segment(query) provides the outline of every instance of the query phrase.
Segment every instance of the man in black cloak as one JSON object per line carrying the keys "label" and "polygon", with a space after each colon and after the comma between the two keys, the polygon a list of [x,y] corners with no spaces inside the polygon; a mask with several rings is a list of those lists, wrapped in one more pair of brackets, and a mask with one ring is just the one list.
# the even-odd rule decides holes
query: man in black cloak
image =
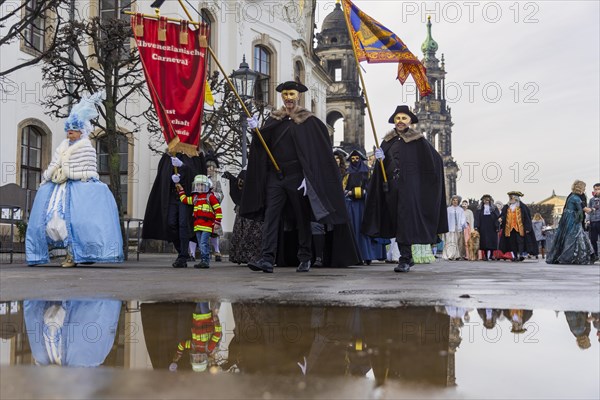
{"label": "man in black cloak", "polygon": [[[206,167],[203,155],[191,157],[182,153],[177,153],[175,158],[165,153],[159,162],[157,175],[150,193],[145,213],[142,234],[142,239],[152,239],[172,242],[178,253],[176,261],[171,265],[175,268],[187,268],[189,241],[193,236],[192,216],[193,207],[182,203],[175,187],[175,183],[181,184],[187,193],[191,193],[191,186],[195,175],[206,174]],[[178,168],[178,173],[174,174],[174,167]]]}
{"label": "man in black cloak", "polygon": [[418,118],[409,110],[407,105],[397,107],[388,122],[396,127],[385,136],[381,145],[374,153],[378,161],[382,159],[387,177],[387,188],[385,187],[380,163],[376,163],[369,187],[366,208],[361,231],[370,237],[390,238],[395,237],[400,251],[399,264],[395,267],[394,272],[408,272],[413,264],[411,244],[436,244],[437,234],[448,232],[443,162],[440,155],[422,134],[411,129],[410,125],[418,122]]}
{"label": "man in black cloak", "polygon": [[[279,85],[276,89],[282,96],[284,107],[272,112],[261,129],[264,139],[281,169],[281,175],[276,172],[259,140],[253,140],[250,149],[248,167],[240,207],[240,215],[246,218],[264,221],[262,236],[262,258],[248,264],[250,270],[271,273],[276,259],[283,260],[277,249],[289,248],[289,243],[280,243],[283,222],[286,209],[291,209],[291,216],[285,222],[295,224],[297,235],[297,245],[298,272],[309,272],[312,254],[310,221],[333,225],[333,241],[330,265],[341,266],[356,264],[358,260],[349,228],[340,175],[332,153],[328,130],[324,124],[309,111],[299,106],[299,94],[309,89],[299,82],[289,81]],[[257,120],[249,117],[248,122],[251,130],[257,126]]]}

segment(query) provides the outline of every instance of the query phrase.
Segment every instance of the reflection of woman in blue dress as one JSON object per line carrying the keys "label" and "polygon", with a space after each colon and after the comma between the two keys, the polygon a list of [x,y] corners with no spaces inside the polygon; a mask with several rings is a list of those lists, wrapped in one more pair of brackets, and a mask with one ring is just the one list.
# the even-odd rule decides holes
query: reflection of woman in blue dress
{"label": "reflection of woman in blue dress", "polygon": [[567,198],[559,224],[554,236],[553,244],[547,256],[547,264],[589,264],[592,254],[594,254],[591,243],[583,228],[583,222],[585,218],[585,212],[591,211],[586,206],[587,202],[585,191],[586,186],[584,182],[577,180],[572,184],[572,192]]}
{"label": "reflection of woman in blue dress", "polygon": [[83,99],[74,107],[65,123],[66,138],[57,148],[52,160],[44,174],[31,211],[26,237],[26,260],[29,265],[43,264],[49,261],[48,248],[67,248],[67,256],[62,267],[74,267],[77,263],[90,262],[121,262],[123,258],[122,241],[119,218],[115,200],[107,185],[101,182],[97,173],[96,152],[88,137],[92,129],[90,119],[97,117],[96,104],[100,103],[104,97],[104,91]]}
{"label": "reflection of woman in blue dress", "polygon": [[85,367],[95,367],[100,365],[104,362],[114,343],[122,302],[114,300],[94,300],[54,301],[36,300],[34,301],[24,301],[24,317],[32,354],[38,365],[54,365]]}

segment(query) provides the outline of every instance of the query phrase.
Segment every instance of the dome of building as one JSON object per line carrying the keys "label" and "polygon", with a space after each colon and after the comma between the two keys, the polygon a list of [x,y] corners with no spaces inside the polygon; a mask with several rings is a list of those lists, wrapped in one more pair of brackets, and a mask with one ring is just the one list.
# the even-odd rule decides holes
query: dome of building
{"label": "dome of building", "polygon": [[324,32],[328,30],[337,30],[342,29],[346,30],[347,29],[344,15],[343,11],[339,2],[335,4],[335,9],[329,14],[325,18],[322,25],[321,32]]}

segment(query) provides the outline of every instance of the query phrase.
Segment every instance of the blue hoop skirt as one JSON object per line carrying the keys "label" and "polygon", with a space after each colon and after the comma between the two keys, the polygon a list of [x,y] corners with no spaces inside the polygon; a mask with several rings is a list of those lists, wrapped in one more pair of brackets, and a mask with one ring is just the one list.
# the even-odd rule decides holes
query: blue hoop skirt
{"label": "blue hoop skirt", "polygon": [[95,262],[102,263],[118,263],[123,261],[123,244],[117,207],[114,198],[107,185],[97,179],[91,179],[86,182],[81,181],[69,180],[65,183],[65,199],[59,208],[59,215],[65,220],[68,234],[66,240],[57,242],[52,240],[46,233],[46,226],[53,214],[47,211],[53,191],[58,184],[48,182],[41,186],[37,192],[28,222],[26,238],[26,260],[29,265],[49,263],[49,248],[69,248],[71,252],[75,263]]}

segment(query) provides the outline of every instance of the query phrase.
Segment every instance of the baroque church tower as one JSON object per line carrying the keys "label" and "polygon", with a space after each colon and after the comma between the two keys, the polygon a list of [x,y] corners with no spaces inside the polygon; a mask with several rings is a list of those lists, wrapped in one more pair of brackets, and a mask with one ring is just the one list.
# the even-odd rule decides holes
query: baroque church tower
{"label": "baroque church tower", "polygon": [[415,130],[422,132],[441,155],[444,163],[446,192],[448,202],[452,195],[457,193],[456,181],[459,168],[452,156],[452,147],[451,143],[452,127],[451,109],[447,106],[445,96],[445,68],[444,55],[441,56],[441,62],[435,57],[438,46],[437,42],[432,38],[430,17],[428,17],[427,28],[427,36],[421,47],[424,57],[422,61],[425,67],[429,83],[433,91],[428,96],[422,97],[417,93],[417,99],[415,103],[414,112],[419,120]]}
{"label": "baroque church tower", "polygon": [[357,67],[343,11],[338,0],[333,11],[324,18],[321,32],[316,34],[317,42],[316,53],[333,82],[327,90],[326,103],[326,122],[332,128],[336,121],[343,117],[344,123],[344,137],[341,146],[347,150],[356,148],[364,150],[364,127],[365,105],[360,88]]}

